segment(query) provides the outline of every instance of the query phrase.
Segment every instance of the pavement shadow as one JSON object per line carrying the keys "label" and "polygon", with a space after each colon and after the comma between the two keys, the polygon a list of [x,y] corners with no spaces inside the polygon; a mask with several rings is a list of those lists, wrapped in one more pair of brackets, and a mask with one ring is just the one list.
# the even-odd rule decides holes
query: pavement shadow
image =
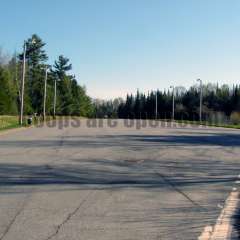
{"label": "pavement shadow", "polygon": [[165,136],[145,136],[143,137],[135,136],[134,139],[140,141],[154,143],[158,143],[174,145],[206,145],[223,146],[227,146],[236,147],[240,146],[240,135],[236,135],[218,134],[219,135],[214,135],[194,136],[181,136],[177,135]]}
{"label": "pavement shadow", "polygon": [[[209,135],[114,135],[116,136],[108,135],[104,135],[88,137],[78,136],[69,136],[65,137],[64,143],[64,147],[74,148],[77,147],[95,147],[99,148],[104,147],[127,146],[132,147],[130,146],[141,147],[149,145],[156,146],[156,145],[171,146],[183,146],[187,145],[191,146],[198,145],[207,146],[205,145],[215,146],[236,147],[240,147],[240,134],[213,134]],[[0,141],[0,148],[19,148],[23,147],[34,148],[51,148],[59,145],[60,139],[53,139],[39,140],[33,139],[35,140],[22,140],[16,141],[12,140]]]}
{"label": "pavement shadow", "polygon": [[99,188],[138,187],[136,188],[166,188],[170,184],[178,187],[207,185],[214,184],[232,183],[236,180],[235,173],[236,170],[232,164],[214,166],[211,170],[211,166],[205,162],[200,160],[193,163],[186,163],[181,166],[176,162],[166,160],[161,162],[152,160],[145,160],[142,164],[135,161],[102,160],[96,159],[87,160],[77,159],[72,159],[69,164],[56,163],[52,165],[46,165],[15,164],[3,163],[0,164],[0,187],[6,186],[33,185],[78,185],[78,187],[87,188],[90,186],[95,186]]}
{"label": "pavement shadow", "polygon": [[[122,158],[117,160],[111,159],[70,159],[68,158],[62,162],[58,162],[40,165],[0,163],[0,186],[33,185],[59,185],[68,184],[77,185],[80,187],[86,187],[89,185],[93,185],[104,188],[129,187],[141,187],[156,188],[165,187],[171,182],[171,186],[194,186],[208,184],[215,184],[232,183],[238,174],[238,170],[232,161],[224,162],[216,160],[207,161],[200,159],[192,161],[175,161],[167,159],[143,159],[142,163],[135,160],[131,161]],[[240,146],[240,134],[225,134],[197,135],[165,135],[133,135],[105,135],[85,137],[83,136],[67,136],[63,139],[34,140],[4,141],[0,141],[0,148],[8,149],[23,148],[42,148],[48,151],[48,148],[75,148],[80,152],[82,147],[91,149],[111,147],[122,147],[123,149],[138,150],[143,150],[147,147],[153,148],[171,146],[195,146],[199,145],[204,146],[219,146],[236,147]]]}

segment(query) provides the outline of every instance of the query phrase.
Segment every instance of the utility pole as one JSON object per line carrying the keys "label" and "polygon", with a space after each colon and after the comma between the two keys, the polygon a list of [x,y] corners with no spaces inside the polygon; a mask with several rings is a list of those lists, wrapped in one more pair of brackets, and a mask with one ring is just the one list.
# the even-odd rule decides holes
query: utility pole
{"label": "utility pole", "polygon": [[157,120],[158,117],[158,94],[157,96],[158,92],[157,90],[156,92],[156,101],[155,105],[156,103],[155,108],[155,116]]}
{"label": "utility pole", "polygon": [[197,79],[198,82],[200,82],[200,101],[199,116],[199,120],[201,124],[202,121],[202,103],[203,95],[202,80],[201,79]]}
{"label": "utility pole", "polygon": [[57,88],[56,90],[57,86],[57,81],[55,78],[54,85],[54,104],[53,115],[55,119],[56,113],[56,92]]}
{"label": "utility pole", "polygon": [[46,116],[46,103],[47,89],[47,83],[48,71],[48,67],[47,65],[45,71],[45,75],[44,90],[44,95],[43,110],[43,120],[45,120]]}
{"label": "utility pole", "polygon": [[172,119],[174,122],[175,116],[175,87],[173,86],[171,86],[169,87],[173,89],[172,96]]}
{"label": "utility pole", "polygon": [[[18,77],[19,67],[18,69],[17,55],[15,51],[15,80],[18,93],[18,99],[20,104],[21,102],[21,90],[19,86]],[[20,107],[18,104],[18,111],[20,111]],[[19,117],[19,121],[20,123],[20,119]]]}
{"label": "utility pole", "polygon": [[23,53],[23,65],[22,74],[21,91],[21,98],[20,115],[20,125],[23,125],[23,121],[24,107],[24,93],[25,83],[25,79],[26,63],[26,43],[24,40]]}

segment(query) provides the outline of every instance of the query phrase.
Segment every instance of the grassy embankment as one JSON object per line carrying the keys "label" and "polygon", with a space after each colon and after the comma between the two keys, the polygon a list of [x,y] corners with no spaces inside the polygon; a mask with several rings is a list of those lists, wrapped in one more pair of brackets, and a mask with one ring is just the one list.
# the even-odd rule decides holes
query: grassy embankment
{"label": "grassy embankment", "polygon": [[[8,116],[2,115],[4,116],[0,116],[0,131],[10,129],[22,127],[19,124],[19,117],[17,116]],[[219,127],[229,128],[240,129],[240,124],[214,124],[207,122],[202,122],[202,125],[210,126]],[[183,124],[197,125],[201,125],[199,121],[189,121],[185,120],[181,121],[182,120],[176,120],[175,122]],[[50,117],[47,117],[46,121],[52,120],[53,118],[49,116]],[[24,124],[24,126],[27,126],[27,124]],[[58,120],[58,117],[57,118]]]}
{"label": "grassy embankment", "polygon": [[200,122],[199,121],[195,121],[181,120],[176,120],[175,122],[183,124],[195,125],[201,125],[215,127],[220,127],[227,128],[240,129],[240,124],[218,124],[204,121],[200,124]]}
{"label": "grassy embankment", "polygon": [[9,129],[16,128],[20,127],[19,123],[19,119],[18,116],[8,116],[2,115],[4,116],[0,116],[0,131]]}
{"label": "grassy embankment", "polygon": [[[0,131],[12,129],[16,128],[20,128],[21,126],[19,124],[19,116],[14,116],[0,115]],[[36,125],[43,121],[42,119],[38,118],[37,119],[33,119],[33,125]],[[54,118],[51,116],[47,116],[45,120],[45,122],[54,120]],[[28,127],[31,126],[27,124],[27,122],[26,118],[24,118],[24,122],[23,127]],[[55,119],[58,120],[62,118],[69,118],[65,116],[56,116],[56,118]],[[81,118],[82,120],[82,117],[78,117],[76,118]]]}

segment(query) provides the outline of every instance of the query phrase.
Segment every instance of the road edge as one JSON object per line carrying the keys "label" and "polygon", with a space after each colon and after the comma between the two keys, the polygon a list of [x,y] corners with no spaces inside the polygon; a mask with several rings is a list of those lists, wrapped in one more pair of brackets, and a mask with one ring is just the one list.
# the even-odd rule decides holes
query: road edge
{"label": "road edge", "polygon": [[231,239],[231,236],[233,231],[235,219],[235,215],[238,210],[240,202],[240,193],[235,187],[225,202],[224,208],[222,209],[221,213],[216,222],[215,226],[207,226],[205,227],[203,232],[202,233],[198,238],[198,240],[215,240],[219,239],[224,240]]}

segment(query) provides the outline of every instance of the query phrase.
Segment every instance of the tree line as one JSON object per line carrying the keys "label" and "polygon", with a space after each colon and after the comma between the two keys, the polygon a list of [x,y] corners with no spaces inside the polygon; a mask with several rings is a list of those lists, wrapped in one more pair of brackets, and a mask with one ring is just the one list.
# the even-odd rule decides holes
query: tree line
{"label": "tree line", "polygon": [[[95,103],[95,115],[98,117],[126,118],[147,119],[155,119],[156,117],[160,119],[172,119],[173,99],[173,92],[169,90],[162,91],[158,90],[156,91],[152,91],[146,94],[139,91],[135,94],[127,94],[126,100],[118,99],[107,101],[100,103]],[[203,110],[202,108],[203,120],[207,121],[215,118],[221,118],[221,120],[234,119],[238,121],[240,118],[239,114],[240,110],[240,85],[231,86],[225,85],[220,86],[217,84],[208,84],[203,86]],[[175,120],[190,120],[199,121],[200,95],[200,91],[199,86],[193,86],[188,89],[181,87],[175,87],[175,100],[174,104],[175,110]]]}
{"label": "tree line", "polygon": [[[26,72],[25,83],[24,106],[24,115],[31,115],[34,113],[41,115],[43,111],[44,82],[46,67],[49,67],[47,86],[46,113],[49,115],[53,115],[54,83],[56,80],[57,86],[56,113],[58,115],[91,116],[93,109],[91,98],[87,96],[85,87],[79,85],[75,76],[68,72],[72,69],[72,65],[68,59],[61,54],[51,67],[47,65],[48,56],[44,48],[46,44],[43,41],[38,35],[34,34],[26,41]],[[0,114],[11,115],[15,115],[19,114],[22,75],[23,67],[23,54],[19,54],[15,53],[9,60],[0,53]]]}
{"label": "tree line", "polygon": [[[159,90],[146,93],[138,91],[134,94],[127,94],[125,100],[118,98],[109,101],[97,100],[93,101],[86,93],[85,87],[79,85],[75,76],[70,73],[72,66],[68,58],[60,55],[55,61],[52,67],[49,68],[47,86],[46,112],[48,116],[53,114],[54,84],[56,80],[57,86],[56,115],[68,115],[92,117],[151,119],[157,118],[162,119],[171,119],[172,115],[173,97],[172,91],[168,90],[161,91]],[[44,48],[46,44],[43,41],[38,35],[34,34],[26,41],[26,69],[24,107],[24,114],[29,115],[35,113],[41,115],[43,111],[44,85],[45,71],[47,66],[48,56]],[[20,102],[23,59],[23,54],[16,53],[10,58],[4,56],[0,50],[0,114],[11,115],[18,115],[20,108]],[[223,119],[240,119],[240,85],[228,86],[229,85],[208,84],[203,86],[203,120],[208,120],[217,116]],[[199,86],[193,86],[188,89],[181,87],[175,87],[175,119],[184,120],[199,120],[199,103],[200,93]]]}

